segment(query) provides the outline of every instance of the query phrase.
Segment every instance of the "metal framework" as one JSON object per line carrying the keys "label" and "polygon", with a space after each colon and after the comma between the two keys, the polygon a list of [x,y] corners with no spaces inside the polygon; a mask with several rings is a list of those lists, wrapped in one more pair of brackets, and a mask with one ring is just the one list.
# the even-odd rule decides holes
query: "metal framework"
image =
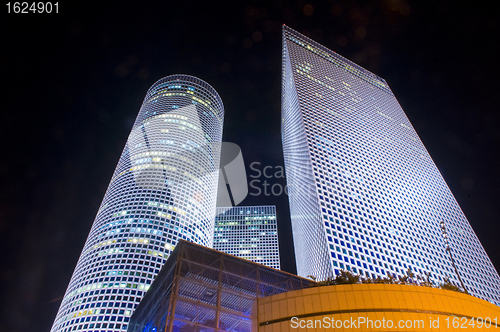
{"label": "metal framework", "polygon": [[133,332],[196,331],[207,329],[211,331],[240,331],[251,332],[252,305],[257,298],[308,287],[317,284],[311,280],[306,279],[239,258],[185,241],[181,240],[132,317],[128,331]]}

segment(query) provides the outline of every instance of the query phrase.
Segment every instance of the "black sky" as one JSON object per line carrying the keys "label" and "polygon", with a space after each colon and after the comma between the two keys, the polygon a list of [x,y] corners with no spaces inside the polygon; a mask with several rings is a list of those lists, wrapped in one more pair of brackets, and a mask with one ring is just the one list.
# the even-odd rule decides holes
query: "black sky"
{"label": "black sky", "polygon": [[[498,270],[500,266],[498,239],[500,212],[500,176],[498,172],[500,156],[500,55],[498,6],[494,2],[422,1],[284,1],[172,2],[109,2],[98,5],[76,0],[73,4],[59,3],[60,14],[7,14],[6,7],[2,8],[0,39],[1,112],[2,116],[0,178],[0,225],[2,317],[0,331],[49,331],[96,213],[147,89],[161,77],[178,73],[194,75],[210,83],[219,93],[225,105],[224,140],[240,145],[247,168],[253,161],[265,166],[283,166],[280,130],[281,24],[286,24],[386,79],[435,162]],[[274,204],[278,206],[279,231],[283,269],[295,273],[287,197],[248,196],[241,205]],[[270,184],[286,182],[282,179],[268,179]]]}

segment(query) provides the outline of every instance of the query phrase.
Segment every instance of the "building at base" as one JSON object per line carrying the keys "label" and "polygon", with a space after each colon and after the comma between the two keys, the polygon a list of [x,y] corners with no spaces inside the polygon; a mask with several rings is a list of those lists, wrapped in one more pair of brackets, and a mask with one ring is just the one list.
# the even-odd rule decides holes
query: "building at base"
{"label": "building at base", "polygon": [[499,328],[500,307],[478,298],[459,292],[410,284],[351,284],[325,285],[201,246],[185,241],[180,241],[131,318],[127,332],[185,332],[189,331],[278,332],[303,330],[312,331],[387,331],[448,331],[460,326],[465,326],[472,330],[487,330]]}
{"label": "building at base", "polygon": [[181,240],[176,247],[134,313],[129,324],[127,332],[204,331],[233,331],[252,332],[253,304],[257,298],[310,287],[316,283],[311,280],[303,278],[195,244]]}
{"label": "building at base", "polygon": [[489,331],[500,327],[498,320],[500,313],[500,307],[478,298],[454,291],[415,285],[385,284],[346,284],[315,287],[257,299],[253,310],[256,314],[252,320],[253,332],[340,331],[446,331],[454,331],[458,329],[473,331]]}

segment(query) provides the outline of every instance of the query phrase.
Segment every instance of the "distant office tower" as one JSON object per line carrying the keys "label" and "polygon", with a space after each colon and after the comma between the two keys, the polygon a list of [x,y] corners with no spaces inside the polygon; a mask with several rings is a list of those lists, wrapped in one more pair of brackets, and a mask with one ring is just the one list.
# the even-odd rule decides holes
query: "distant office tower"
{"label": "distant office tower", "polygon": [[217,207],[217,215],[215,219],[214,244],[213,249],[220,251],[277,269],[280,269],[280,262],[277,229],[276,209],[275,206],[239,206],[234,208]]}
{"label": "distant office tower", "polygon": [[159,80],[149,89],[112,178],[74,272],[51,331],[125,331],[130,316],[178,241],[183,239],[207,246],[212,246],[217,189],[224,111],[222,102],[216,91],[204,81],[194,77],[182,75],[173,75]]}
{"label": "distant office tower", "polygon": [[449,276],[451,281],[460,286],[446,249],[439,223],[444,221],[458,270],[469,293],[500,304],[500,278],[475,234],[438,170],[386,82],[381,78],[289,28],[283,26],[282,135],[297,267],[299,276],[314,275],[320,280],[333,275],[340,269],[349,270],[367,276],[384,276],[388,273],[402,275],[409,268],[420,276],[429,271],[435,282]]}

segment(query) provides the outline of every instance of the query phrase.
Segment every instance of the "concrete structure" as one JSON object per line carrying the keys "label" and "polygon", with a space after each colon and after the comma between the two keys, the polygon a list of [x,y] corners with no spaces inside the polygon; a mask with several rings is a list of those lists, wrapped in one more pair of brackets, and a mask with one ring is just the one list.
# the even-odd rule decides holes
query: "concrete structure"
{"label": "concrete structure", "polygon": [[314,287],[256,299],[253,311],[257,313],[252,322],[253,332],[282,332],[303,330],[312,331],[455,331],[490,331],[500,327],[500,308],[484,300],[457,292],[421,286],[386,284],[352,284]]}
{"label": "concrete structure", "polygon": [[281,332],[302,330],[318,331],[449,331],[458,329],[479,331],[499,328],[500,308],[484,300],[458,292],[423,286],[399,284],[356,284],[321,286],[315,282],[182,240],[178,244],[131,318],[128,332],[177,332],[190,331]]}
{"label": "concrete structure", "polygon": [[448,276],[456,285],[460,283],[446,248],[440,225],[444,220],[450,247],[459,273],[468,291],[475,296],[500,304],[500,278],[470,225],[431,158],[385,80],[291,29],[283,26],[282,91],[282,136],[294,242],[298,275],[303,276],[314,275],[320,280],[333,276],[342,269],[373,278],[389,274],[402,275],[408,268],[420,275],[430,272],[434,281],[440,283]]}
{"label": "concrete structure", "polygon": [[252,328],[251,318],[256,313],[252,310],[254,302],[258,298],[304,288],[316,284],[312,280],[305,279],[255,263],[185,241],[180,241],[144,298],[132,316],[128,332],[201,331],[235,331],[250,332]]}
{"label": "concrete structure", "polygon": [[280,269],[280,260],[277,229],[276,206],[238,206],[233,208],[223,207],[217,207],[217,214],[215,221],[214,242],[213,249],[220,251],[242,258],[268,266],[276,269]]}
{"label": "concrete structure", "polygon": [[184,75],[173,75],[159,80],[148,91],[105,195],[66,292],[51,331],[125,331],[130,316],[179,240],[184,239],[211,247],[213,239],[213,222],[215,214],[224,110],[220,97],[212,87],[200,79]]}

